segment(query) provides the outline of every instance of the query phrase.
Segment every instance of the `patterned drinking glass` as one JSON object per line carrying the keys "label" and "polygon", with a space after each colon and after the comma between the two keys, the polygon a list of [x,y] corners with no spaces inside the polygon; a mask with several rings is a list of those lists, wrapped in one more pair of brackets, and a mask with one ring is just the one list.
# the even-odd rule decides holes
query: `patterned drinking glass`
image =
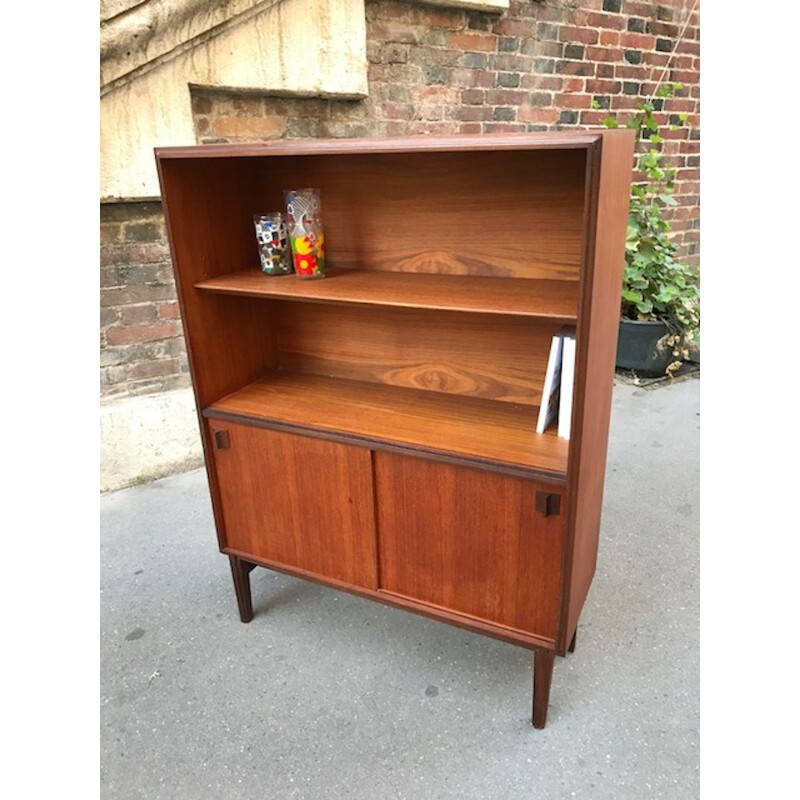
{"label": "patterned drinking glass", "polygon": [[287,208],[287,221],[289,238],[293,255],[295,272],[302,278],[320,278],[325,276],[324,234],[320,215],[321,207],[319,190],[310,188],[288,190],[284,192]]}
{"label": "patterned drinking glass", "polygon": [[259,250],[262,271],[268,275],[277,275],[288,274],[293,271],[286,222],[281,212],[266,212],[253,215],[255,229]]}

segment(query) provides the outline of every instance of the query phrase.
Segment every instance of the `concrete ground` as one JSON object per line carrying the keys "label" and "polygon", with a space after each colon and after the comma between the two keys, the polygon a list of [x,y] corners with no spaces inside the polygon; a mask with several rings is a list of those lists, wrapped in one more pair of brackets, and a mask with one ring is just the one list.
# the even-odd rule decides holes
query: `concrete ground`
{"label": "concrete ground", "polygon": [[699,589],[699,379],[645,389],[619,383],[615,388],[608,471],[597,574],[579,625],[577,652],[556,661],[547,729],[537,732],[530,726],[531,655],[525,650],[267,570],[252,572],[255,619],[247,626],[239,622],[227,560],[217,550],[205,474],[198,470],[102,497],[102,569],[101,782],[103,799],[228,800],[271,798],[382,800],[557,798],[677,800],[699,796]]}

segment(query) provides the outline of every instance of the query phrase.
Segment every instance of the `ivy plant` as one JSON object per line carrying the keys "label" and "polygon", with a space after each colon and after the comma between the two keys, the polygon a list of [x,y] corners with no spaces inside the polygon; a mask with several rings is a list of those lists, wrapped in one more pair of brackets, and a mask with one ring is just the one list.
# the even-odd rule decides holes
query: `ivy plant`
{"label": "ivy plant", "polygon": [[[627,232],[624,276],[621,297],[621,317],[635,320],[661,320],[667,325],[669,332],[664,344],[673,348],[674,361],[667,367],[670,374],[679,368],[699,339],[700,315],[698,270],[677,261],[677,246],[670,236],[671,226],[664,216],[664,210],[677,204],[673,196],[676,168],[662,165],[660,126],[656,118],[657,103],[672,97],[683,87],[680,83],[667,83],[659,88],[654,98],[637,104],[637,112],[624,124],[636,132],[637,169],[647,175],[647,181],[632,186]],[[615,117],[609,115],[603,122],[607,128],[616,128],[620,125]],[[669,125],[673,130],[686,122],[686,114],[680,114],[678,124]]]}

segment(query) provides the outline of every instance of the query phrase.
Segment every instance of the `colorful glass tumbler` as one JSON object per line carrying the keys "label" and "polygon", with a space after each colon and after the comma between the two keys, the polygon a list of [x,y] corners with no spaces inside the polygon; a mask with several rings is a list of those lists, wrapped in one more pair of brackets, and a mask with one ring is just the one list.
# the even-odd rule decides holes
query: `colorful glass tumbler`
{"label": "colorful glass tumbler", "polygon": [[283,214],[279,212],[259,213],[253,216],[260,257],[262,271],[266,274],[273,275],[288,274],[292,272],[292,266],[286,221]]}
{"label": "colorful glass tumbler", "polygon": [[320,214],[321,206],[319,189],[307,189],[286,190],[284,194],[287,206],[287,219],[289,238],[293,254],[295,272],[302,278],[320,278],[325,276],[324,234]]}

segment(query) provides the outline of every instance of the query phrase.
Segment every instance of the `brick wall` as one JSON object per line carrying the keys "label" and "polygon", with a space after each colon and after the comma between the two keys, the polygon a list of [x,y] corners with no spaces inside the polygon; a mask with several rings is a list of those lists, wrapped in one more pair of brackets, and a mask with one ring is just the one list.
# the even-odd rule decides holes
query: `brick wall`
{"label": "brick wall", "polygon": [[[510,11],[502,15],[439,8],[400,0],[366,0],[370,96],[361,102],[246,96],[195,90],[192,101],[197,142],[239,141],[288,137],[347,137],[540,130],[599,126],[610,111],[624,121],[640,101],[653,95],[660,79],[684,83],[677,97],[663,102],[658,118],[665,124],[682,113],[689,114],[685,128],[664,132],[665,161],[677,167],[676,206],[671,212],[672,227],[684,261],[699,263],[699,4],[691,0],[638,1],[628,0],[511,0]],[[102,268],[101,368],[103,394],[140,393],[189,385],[160,208],[156,203],[104,206],[101,214]]]}

